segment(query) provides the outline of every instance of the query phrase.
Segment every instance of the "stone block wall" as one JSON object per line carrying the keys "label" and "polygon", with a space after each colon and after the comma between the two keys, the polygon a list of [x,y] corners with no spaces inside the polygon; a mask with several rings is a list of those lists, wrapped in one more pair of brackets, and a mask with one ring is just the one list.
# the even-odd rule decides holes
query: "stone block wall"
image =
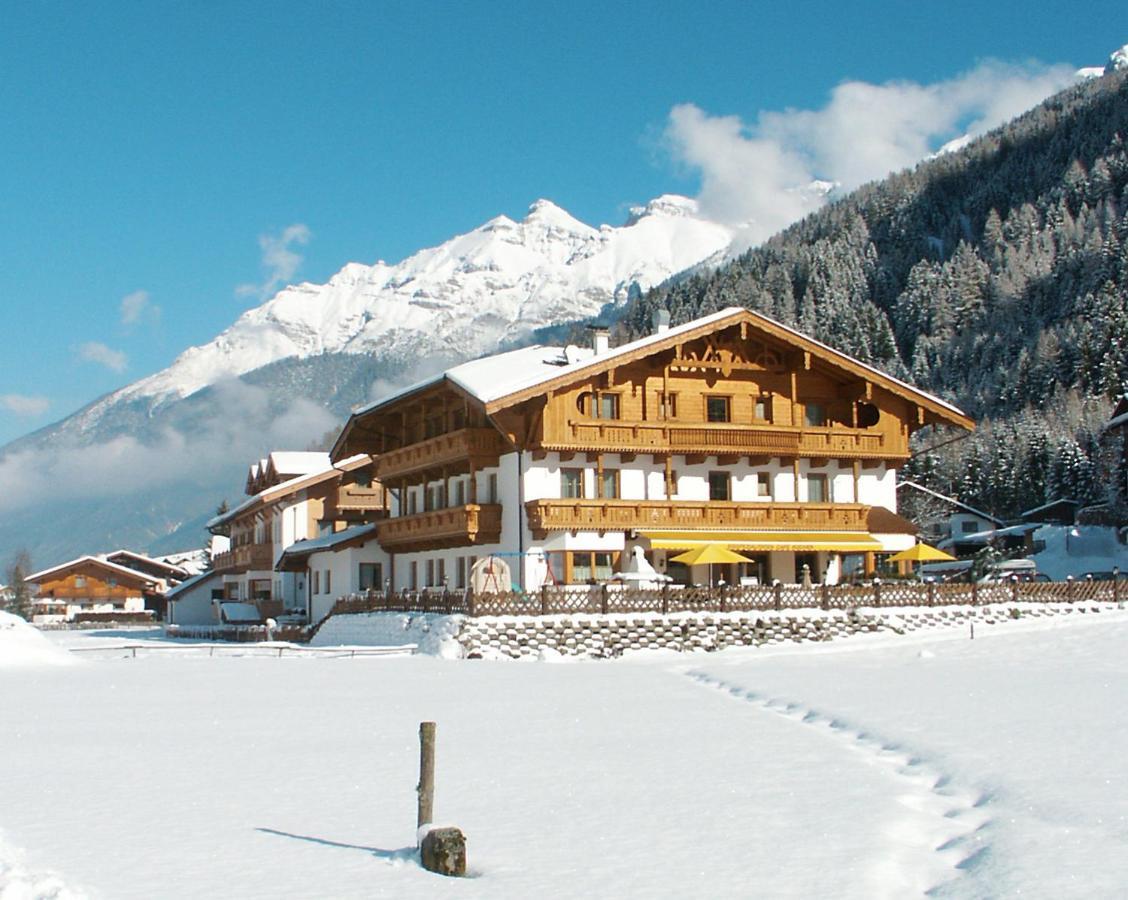
{"label": "stone block wall", "polygon": [[315,644],[415,645],[421,653],[472,658],[532,658],[557,655],[603,658],[641,650],[710,651],[732,646],[755,646],[824,641],[865,633],[886,632],[902,634],[931,629],[975,626],[987,629],[1033,618],[1091,615],[1119,608],[1117,603],[1089,603],[1079,604],[1033,604],[839,611],[804,610],[757,613],[600,615],[467,617],[430,614],[370,613],[335,615],[315,637]]}

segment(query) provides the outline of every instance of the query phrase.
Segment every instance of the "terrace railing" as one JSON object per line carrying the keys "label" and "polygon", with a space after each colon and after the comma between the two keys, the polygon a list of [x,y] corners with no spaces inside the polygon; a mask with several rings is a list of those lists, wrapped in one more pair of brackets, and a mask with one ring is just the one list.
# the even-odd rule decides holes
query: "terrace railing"
{"label": "terrace railing", "polygon": [[654,590],[611,584],[544,587],[532,592],[482,593],[436,589],[387,593],[375,592],[340,598],[331,614],[382,611],[393,612],[459,614],[471,616],[517,615],[544,616],[551,615],[761,611],[806,609],[843,610],[856,608],[929,607],[966,605],[1113,602],[1128,600],[1128,588],[1123,579],[1105,581],[1069,580],[1062,582],[1002,582],[986,584],[942,584],[877,580],[857,585],[814,585],[810,587],[782,584],[716,587],[712,588],[671,586]]}

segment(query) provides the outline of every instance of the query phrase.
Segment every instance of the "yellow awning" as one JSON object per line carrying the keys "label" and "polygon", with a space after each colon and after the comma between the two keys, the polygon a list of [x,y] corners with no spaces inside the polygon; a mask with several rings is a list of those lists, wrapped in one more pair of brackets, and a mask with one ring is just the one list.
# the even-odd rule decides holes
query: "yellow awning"
{"label": "yellow awning", "polygon": [[709,544],[717,544],[734,551],[749,551],[754,552],[785,551],[800,552],[823,551],[843,553],[857,553],[884,550],[883,545],[872,535],[866,532],[826,532],[814,531],[782,532],[760,531],[753,532],[659,531],[641,531],[641,536],[649,539],[653,549],[678,550],[689,550]]}

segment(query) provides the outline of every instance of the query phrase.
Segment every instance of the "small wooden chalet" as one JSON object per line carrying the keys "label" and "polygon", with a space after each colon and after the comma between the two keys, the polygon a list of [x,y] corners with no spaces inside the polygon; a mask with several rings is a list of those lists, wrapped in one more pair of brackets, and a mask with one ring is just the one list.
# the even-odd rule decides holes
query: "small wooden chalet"
{"label": "small wooden chalet", "polygon": [[817,581],[833,582],[856,570],[872,571],[877,557],[912,545],[914,528],[896,515],[896,469],[908,459],[910,434],[929,424],[971,429],[974,422],[953,406],[755,312],[733,308],[670,329],[660,323],[654,335],[611,349],[606,332],[595,332],[591,348],[533,346],[466,363],[354,412],[330,454],[337,461],[361,452],[373,456],[376,475],[389,491],[389,517],[377,523],[378,541],[390,555],[388,576],[396,589],[466,586],[475,561],[486,555],[506,561],[517,587],[530,591],[545,583],[584,583],[609,579],[638,546],[657,570],[686,583],[709,579],[708,567],[684,568],[670,558],[705,543],[725,546],[749,559],[718,573],[725,579],[798,581],[805,570]]}
{"label": "small wooden chalet", "polygon": [[33,621],[42,623],[70,621],[93,615],[109,617],[116,613],[142,615],[161,604],[167,584],[160,579],[99,556],[84,556],[26,576],[26,581],[37,588],[33,606]]}

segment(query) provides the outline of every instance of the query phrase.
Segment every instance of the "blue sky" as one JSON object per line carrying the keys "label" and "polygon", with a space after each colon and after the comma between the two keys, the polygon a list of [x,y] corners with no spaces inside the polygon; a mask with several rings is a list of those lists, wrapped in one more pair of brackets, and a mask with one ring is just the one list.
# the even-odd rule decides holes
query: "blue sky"
{"label": "blue sky", "polygon": [[[1080,15],[1063,4],[848,4],[800,1],[787,3],[271,3],[6,3],[0,14],[0,323],[7,338],[0,361],[0,443],[59,419],[100,395],[166,366],[180,351],[214,336],[257,301],[274,276],[323,281],[348,261],[396,260],[502,213],[519,218],[537,197],[549,197],[589,224],[621,223],[629,206],[671,191],[720,200],[733,193],[716,160],[760,160],[749,133],[807,145],[806,170],[831,178],[874,177],[871,167],[849,173],[848,146],[823,115],[815,129],[798,111],[827,110],[842,83],[898,84],[896,102],[912,94],[916,116],[933,115],[928,85],[953,84],[991,59],[1020,65],[1023,78],[1041,79],[1051,64],[1099,65],[1128,38],[1123,3],[1091,2]],[[976,118],[977,111],[958,108],[948,132]],[[840,94],[837,122],[858,120]]]}

